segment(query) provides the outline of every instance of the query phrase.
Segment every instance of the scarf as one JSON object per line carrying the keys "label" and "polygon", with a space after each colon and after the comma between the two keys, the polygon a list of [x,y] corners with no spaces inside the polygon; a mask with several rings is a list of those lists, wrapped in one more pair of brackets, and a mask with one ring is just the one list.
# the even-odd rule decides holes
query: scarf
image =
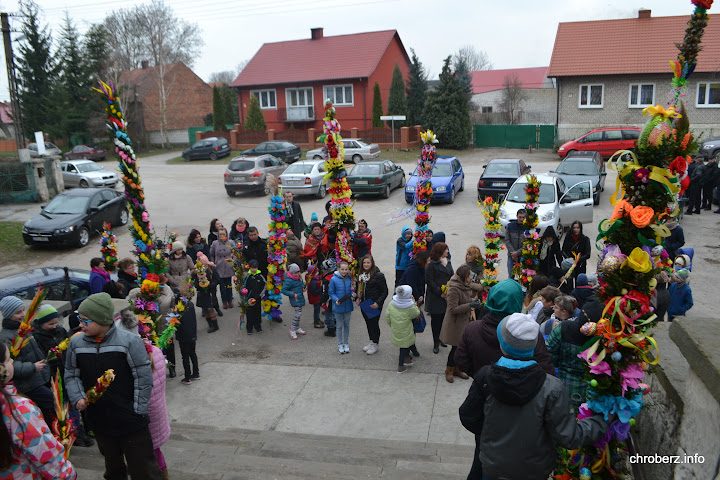
{"label": "scarf", "polygon": [[545,260],[546,257],[551,244],[545,241],[543,241],[539,258],[541,259],[539,260]]}
{"label": "scarf", "polygon": [[198,242],[192,244],[193,250],[196,252],[202,251],[204,247],[204,242]]}
{"label": "scarf", "polygon": [[406,286],[405,287],[408,291],[409,289],[408,296],[404,298],[399,296],[398,294],[393,295],[392,299],[392,303],[398,308],[403,309],[411,307],[415,305],[414,299],[413,301],[410,287]]}
{"label": "scarf", "polygon": [[98,274],[102,275],[109,283],[110,279],[111,281],[109,273],[106,270],[98,268],[99,267],[92,267],[91,271]]}
{"label": "scarf", "polygon": [[572,234],[571,236],[573,240],[576,244],[578,243],[581,237],[582,236],[578,235]]}
{"label": "scarf", "polygon": [[295,280],[299,280],[300,278],[300,273],[294,274],[290,272],[286,272],[286,275],[290,278]]}

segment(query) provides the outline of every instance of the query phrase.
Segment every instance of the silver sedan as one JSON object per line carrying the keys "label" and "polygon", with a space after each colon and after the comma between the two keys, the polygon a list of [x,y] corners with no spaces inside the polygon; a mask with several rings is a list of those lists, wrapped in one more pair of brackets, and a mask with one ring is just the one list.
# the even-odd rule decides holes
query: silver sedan
{"label": "silver sedan", "polygon": [[291,192],[295,195],[315,195],[319,198],[324,198],[327,194],[328,182],[323,179],[326,173],[324,167],[324,161],[320,160],[305,160],[290,165],[278,179],[283,192]]}
{"label": "silver sedan", "polygon": [[118,177],[116,173],[106,170],[101,166],[95,162],[90,160],[68,160],[60,162],[65,187],[107,187],[114,188],[118,182]]}
{"label": "silver sedan", "polygon": [[[361,139],[344,139],[342,140],[344,147],[344,161],[346,162],[351,161],[356,164],[362,161],[375,159],[380,156],[380,148],[378,144],[373,144]],[[324,159],[324,147],[313,149],[314,150],[309,150],[306,155],[306,159]]]}

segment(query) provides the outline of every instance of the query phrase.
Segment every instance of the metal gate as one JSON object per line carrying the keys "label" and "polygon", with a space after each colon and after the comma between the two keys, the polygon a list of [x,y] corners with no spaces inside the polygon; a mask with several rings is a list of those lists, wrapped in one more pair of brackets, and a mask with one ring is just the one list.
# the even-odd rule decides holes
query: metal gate
{"label": "metal gate", "polygon": [[475,131],[475,146],[485,148],[519,148],[526,149],[530,146],[537,149],[542,148],[554,148],[556,137],[556,127],[553,125],[474,125]]}
{"label": "metal gate", "polygon": [[35,201],[39,200],[34,174],[34,167],[32,163],[21,163],[0,163],[0,203],[21,203]]}

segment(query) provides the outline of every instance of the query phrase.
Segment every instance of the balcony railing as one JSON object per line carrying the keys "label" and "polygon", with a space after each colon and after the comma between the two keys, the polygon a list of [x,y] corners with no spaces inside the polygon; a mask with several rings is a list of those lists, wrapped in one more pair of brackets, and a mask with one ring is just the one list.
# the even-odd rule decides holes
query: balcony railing
{"label": "balcony railing", "polygon": [[307,106],[305,107],[298,107],[278,108],[278,120],[285,122],[296,122],[315,121],[315,111],[313,106]]}

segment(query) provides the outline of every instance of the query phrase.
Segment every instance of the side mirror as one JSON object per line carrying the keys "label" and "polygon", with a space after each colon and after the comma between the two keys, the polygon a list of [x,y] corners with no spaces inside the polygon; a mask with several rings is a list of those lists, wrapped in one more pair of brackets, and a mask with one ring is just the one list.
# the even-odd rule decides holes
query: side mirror
{"label": "side mirror", "polygon": [[605,176],[608,174],[606,173],[608,172],[604,171],[600,173],[601,176]]}
{"label": "side mirror", "polygon": [[549,170],[549,173],[555,173],[555,171],[553,170]]}
{"label": "side mirror", "polygon": [[99,207],[90,207],[88,211],[90,212],[88,213],[95,213],[99,211]]}
{"label": "side mirror", "polygon": [[571,203],[571,199],[568,197],[563,197],[560,203],[563,204]]}
{"label": "side mirror", "polygon": [[532,167],[530,166],[532,165],[526,165],[526,171],[530,171]]}
{"label": "side mirror", "polygon": [[487,165],[482,165],[482,168],[485,169],[487,168]]}
{"label": "side mirror", "polygon": [[42,212],[45,208],[47,206],[45,205],[41,205],[40,208]]}

